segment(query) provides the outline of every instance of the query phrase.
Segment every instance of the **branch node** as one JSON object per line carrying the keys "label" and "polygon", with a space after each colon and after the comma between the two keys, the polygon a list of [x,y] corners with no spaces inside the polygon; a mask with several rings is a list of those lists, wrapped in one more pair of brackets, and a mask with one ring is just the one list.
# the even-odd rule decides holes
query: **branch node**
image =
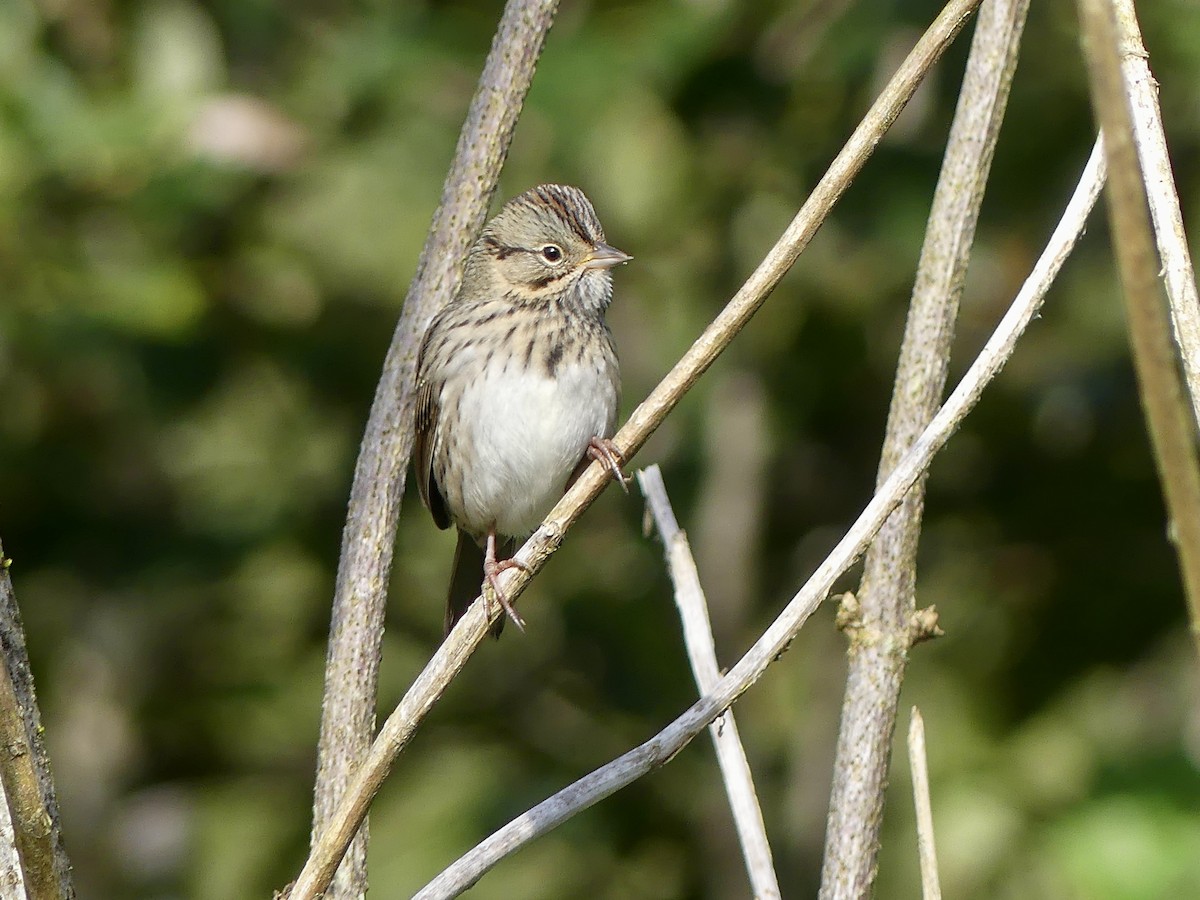
{"label": "branch node", "polygon": [[935,604],[913,612],[910,624],[911,628],[910,646],[914,646],[920,643],[944,636],[944,630],[940,627],[938,612]]}
{"label": "branch node", "polygon": [[566,527],[563,522],[554,518],[546,519],[527,543],[534,545],[530,560],[538,569],[542,563],[557,551],[565,539]]}
{"label": "branch node", "polygon": [[838,630],[848,635],[853,641],[863,629],[862,610],[861,603],[853,592],[847,591],[838,597],[838,608],[835,618],[835,624]]}

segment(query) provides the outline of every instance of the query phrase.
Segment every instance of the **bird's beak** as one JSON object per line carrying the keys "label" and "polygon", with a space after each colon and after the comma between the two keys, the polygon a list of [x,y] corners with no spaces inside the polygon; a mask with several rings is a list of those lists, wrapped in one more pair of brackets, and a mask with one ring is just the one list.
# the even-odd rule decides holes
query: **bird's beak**
{"label": "bird's beak", "polygon": [[631,256],[603,242],[596,245],[591,253],[583,263],[583,269],[603,269],[612,267],[632,260]]}

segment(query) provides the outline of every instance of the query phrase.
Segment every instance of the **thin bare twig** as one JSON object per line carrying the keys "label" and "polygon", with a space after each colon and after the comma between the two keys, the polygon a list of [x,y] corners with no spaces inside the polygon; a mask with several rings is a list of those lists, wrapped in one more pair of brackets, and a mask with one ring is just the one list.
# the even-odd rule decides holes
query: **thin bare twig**
{"label": "thin bare twig", "polygon": [[[678,526],[659,466],[653,465],[638,473],[637,478],[662,540],[693,674],[702,697],[709,693],[720,678],[720,674],[707,604],[686,533]],[[758,900],[780,898],[781,894],[763,819],[748,760],[738,732],[733,712],[729,710],[709,727],[746,865],[753,896]]]}
{"label": "thin bare twig", "polygon": [[1158,100],[1157,84],[1152,75],[1132,0],[1114,0],[1117,35],[1120,47],[1120,57],[1130,104],[1134,135],[1153,222],[1176,339],[1180,347],[1195,420],[1200,425],[1200,307],[1194,270],[1184,229],[1178,195],[1172,172]]}
{"label": "thin bare twig", "polygon": [[[895,74],[782,236],[741,289],[613,438],[627,461],[756,312],[811,239],[928,72],[965,23],[981,0],[951,0]],[[421,721],[490,630],[483,605],[478,598],[448,636],[386,722],[316,841],[292,893],[295,900],[312,900],[323,890],[397,756],[405,747]],[[509,570],[500,576],[509,599],[515,599],[564,539],[566,533],[609,481],[607,470],[598,464],[589,466],[516,555],[526,568]]]}
{"label": "thin bare twig", "polygon": [[923,718],[918,708],[914,706],[912,710],[907,742],[913,786],[923,896],[924,900],[941,900],[941,893],[934,834]]}
{"label": "thin bare twig", "polygon": [[1079,8],[1094,107],[1103,128],[1111,179],[1107,194],[1113,244],[1121,280],[1127,322],[1139,392],[1169,516],[1171,537],[1179,557],[1194,642],[1200,650],[1200,460],[1197,455],[1194,425],[1177,368],[1178,358],[1158,281],[1159,265],[1153,242],[1142,175],[1136,151],[1126,85],[1122,69],[1112,0],[1080,0]]}
{"label": "thin bare twig", "polygon": [[[979,212],[1015,66],[1029,0],[988,0],[981,9],[929,219],[899,360],[878,476],[880,484],[934,415],[945,385],[956,316]],[[885,786],[901,685],[909,651],[914,641],[915,565],[924,501],[923,477],[893,514],[868,552],[858,597],[860,612],[850,628],[849,664],[832,787],[820,895],[825,900],[868,896],[875,874]]]}
{"label": "thin bare twig", "polygon": [[[547,33],[558,5],[557,0],[508,0],[466,117],[436,212],[387,355],[357,461],[341,551],[333,605],[314,799],[313,843],[325,832],[353,774],[365,757],[374,733],[378,671],[387,591],[406,471],[413,444],[413,381],[419,342],[431,317],[451,298],[460,280],[463,260],[483,222]],[[362,829],[327,896],[339,900],[361,897],[366,891],[366,828]]]}
{"label": "thin bare twig", "polygon": [[42,739],[42,729],[21,621],[9,573],[9,562],[0,546],[0,772],[26,891],[31,900],[69,900],[75,896],[68,857],[62,842],[59,815],[48,758]]}
{"label": "thin bare twig", "polygon": [[444,871],[415,895],[418,900],[439,900],[457,895],[472,885],[495,864],[529,842],[668,761],[748,689],[783,652],[832,587],[836,579],[853,564],[906,493],[928,467],[934,454],[942,447],[980,397],[982,391],[1005,363],[1077,240],[1104,184],[1104,159],[1097,143],[1072,197],[1045,250],[999,325],[956,389],[877,492],[838,544],[753,647],[706,695],[651,739],[550,797],[494,833]]}

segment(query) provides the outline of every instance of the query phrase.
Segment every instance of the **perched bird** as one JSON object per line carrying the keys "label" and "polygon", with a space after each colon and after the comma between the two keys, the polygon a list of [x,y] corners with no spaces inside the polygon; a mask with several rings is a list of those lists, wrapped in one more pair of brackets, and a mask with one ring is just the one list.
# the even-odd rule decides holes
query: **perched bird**
{"label": "perched bird", "polygon": [[[615,425],[620,390],[618,364],[611,333],[604,318],[612,296],[611,268],[632,258],[608,244],[592,204],[579,188],[550,184],[536,187],[510,200],[485,227],[467,256],[462,284],[454,299],[434,317],[424,338],[418,360],[414,463],[420,495],[439,528],[457,527],[458,541],[445,621],[447,634],[481,590],[487,599],[488,587],[519,629],[525,625],[497,583],[498,574],[520,564],[510,558],[514,540],[531,534],[589,458],[601,459],[624,487],[620,456],[609,438]],[[499,618],[492,633],[498,635],[505,619]]]}

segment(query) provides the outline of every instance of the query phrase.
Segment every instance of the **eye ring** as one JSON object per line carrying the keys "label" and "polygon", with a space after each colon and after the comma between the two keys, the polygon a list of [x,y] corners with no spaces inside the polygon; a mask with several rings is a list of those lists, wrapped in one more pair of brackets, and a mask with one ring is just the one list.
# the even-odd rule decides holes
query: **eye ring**
{"label": "eye ring", "polygon": [[541,254],[546,261],[553,264],[561,261],[563,256],[561,248],[554,244],[548,244],[541,248]]}

